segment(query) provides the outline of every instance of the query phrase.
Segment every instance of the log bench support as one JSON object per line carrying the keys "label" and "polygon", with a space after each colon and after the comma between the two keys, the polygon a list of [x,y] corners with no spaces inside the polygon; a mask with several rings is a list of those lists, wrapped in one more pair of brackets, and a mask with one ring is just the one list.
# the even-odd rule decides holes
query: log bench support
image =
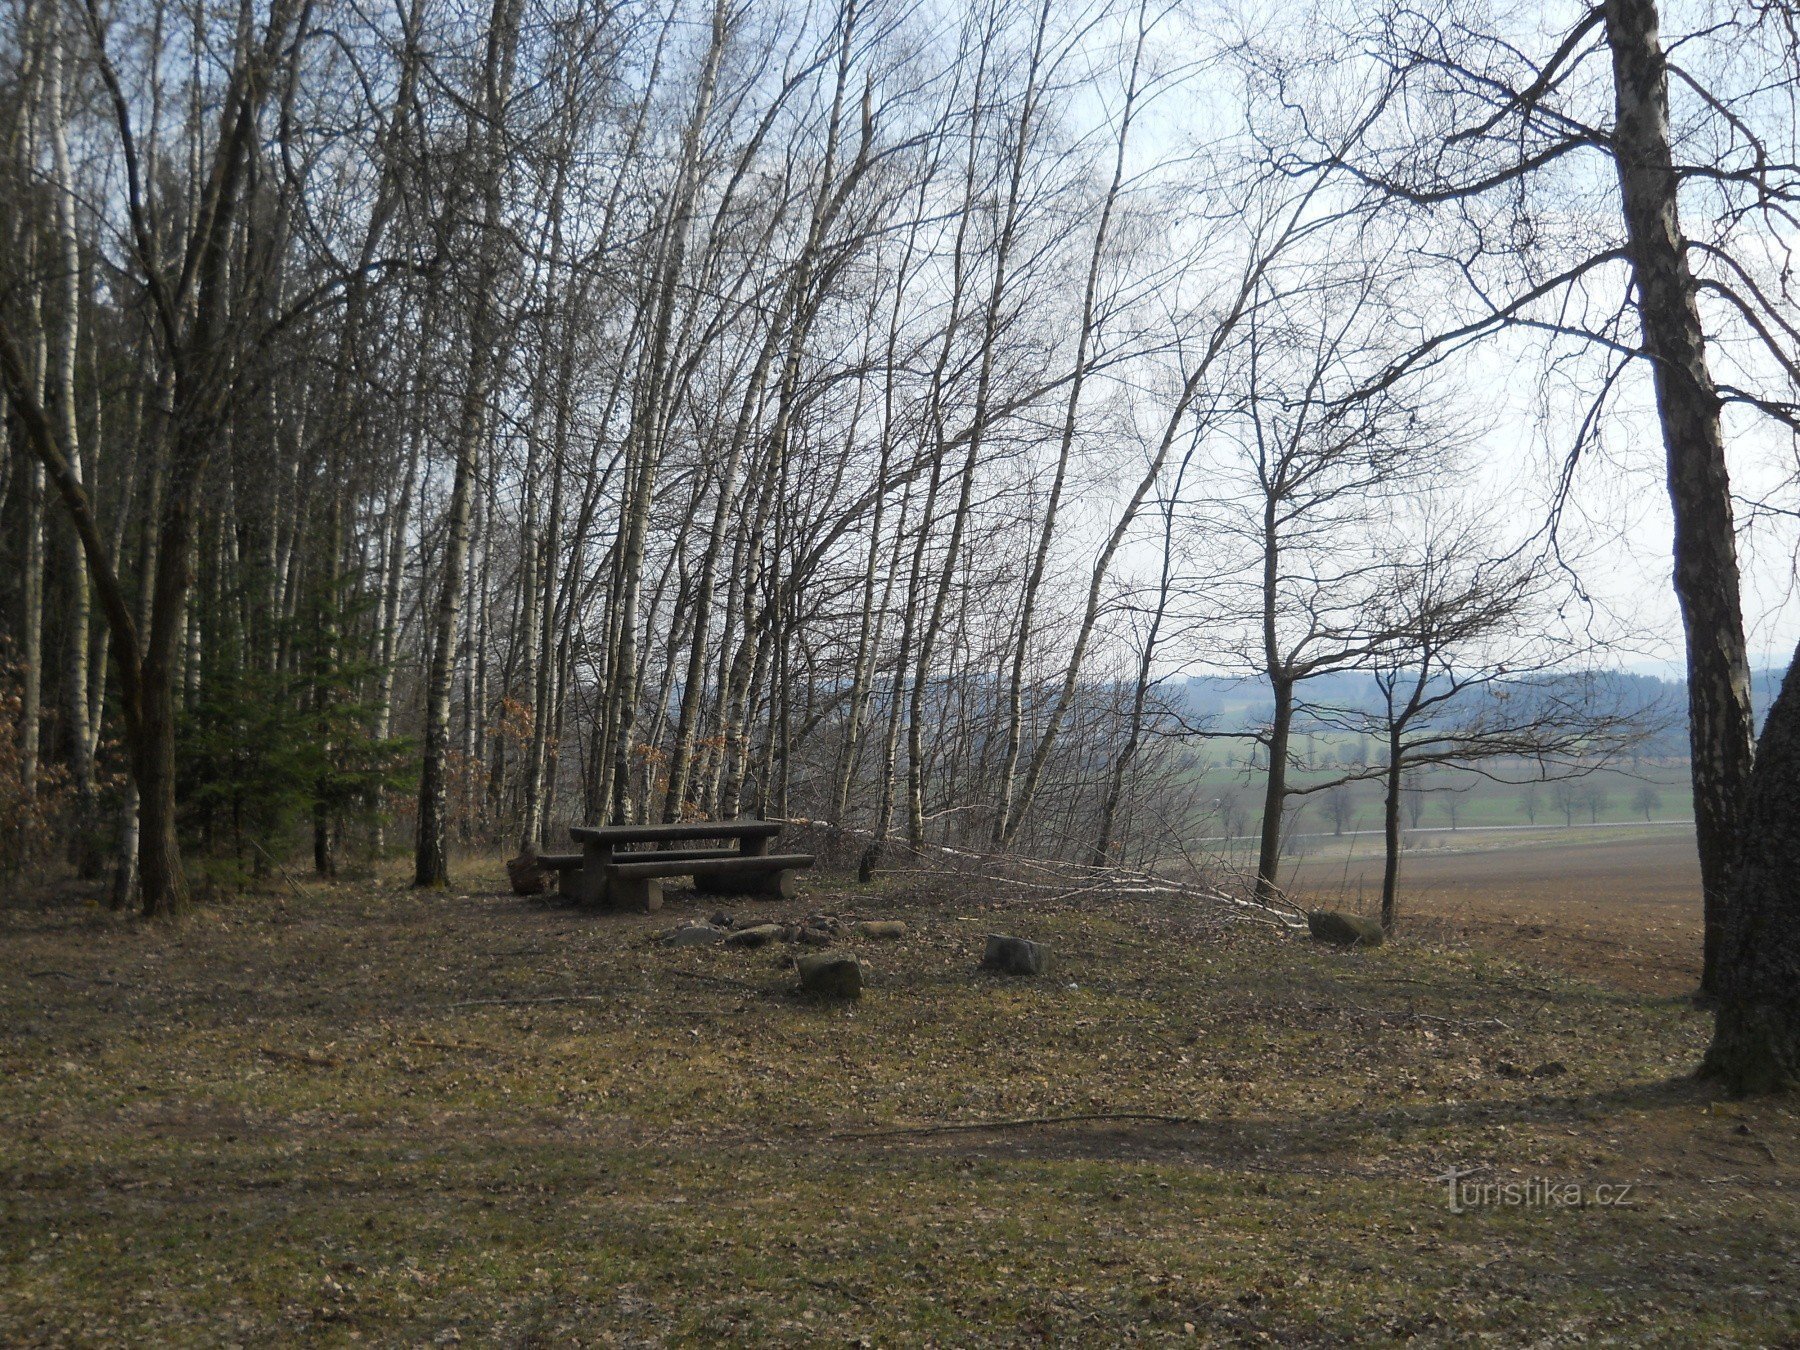
{"label": "log bench support", "polygon": [[654,877],[624,877],[610,876],[605,884],[608,902],[613,907],[651,914],[661,909],[663,901],[663,891],[661,879]]}
{"label": "log bench support", "polygon": [[557,893],[568,896],[578,881],[583,861],[582,853],[540,854],[538,860],[540,866],[557,874]]}
{"label": "log bench support", "polygon": [[696,890],[709,895],[754,895],[769,898],[791,898],[797,894],[797,872],[813,865],[814,857],[809,854],[772,854],[679,859],[646,854],[642,860],[631,860],[629,855],[618,855],[602,868],[606,898],[615,906],[652,913],[661,907],[663,878],[692,876]]}

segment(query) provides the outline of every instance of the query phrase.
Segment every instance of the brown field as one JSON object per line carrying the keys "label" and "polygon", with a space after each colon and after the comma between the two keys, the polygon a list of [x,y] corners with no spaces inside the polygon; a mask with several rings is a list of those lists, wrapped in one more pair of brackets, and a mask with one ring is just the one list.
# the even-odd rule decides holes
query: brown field
{"label": "brown field", "polygon": [[[1467,943],[1636,992],[1674,995],[1692,990],[1698,981],[1701,937],[1700,879],[1691,835],[1684,829],[1644,831],[1544,831],[1526,836],[1469,832],[1473,845],[1409,851],[1403,858],[1400,907],[1403,927],[1413,935]],[[1303,862],[1291,884],[1297,898],[1314,903],[1343,898],[1351,907],[1373,913],[1378,904],[1382,868],[1380,856]]]}

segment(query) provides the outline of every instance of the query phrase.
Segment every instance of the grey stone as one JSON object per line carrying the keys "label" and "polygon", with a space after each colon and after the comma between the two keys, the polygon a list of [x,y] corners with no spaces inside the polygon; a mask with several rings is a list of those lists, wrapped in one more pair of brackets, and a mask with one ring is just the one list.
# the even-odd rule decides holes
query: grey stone
{"label": "grey stone", "polygon": [[823,952],[801,956],[797,963],[801,991],[825,997],[852,999],[860,998],[863,985],[863,968],[855,956],[842,952]]}
{"label": "grey stone", "polygon": [[1373,919],[1338,911],[1316,910],[1307,914],[1310,936],[1317,941],[1342,946],[1381,946],[1385,936],[1379,922]]}
{"label": "grey stone", "polygon": [[781,924],[766,923],[735,930],[724,939],[726,946],[748,948],[759,948],[777,940],[784,934]]}
{"label": "grey stone", "polygon": [[1021,938],[992,934],[986,936],[982,966],[1002,973],[1035,977],[1044,975],[1049,969],[1049,949],[1042,944]]}

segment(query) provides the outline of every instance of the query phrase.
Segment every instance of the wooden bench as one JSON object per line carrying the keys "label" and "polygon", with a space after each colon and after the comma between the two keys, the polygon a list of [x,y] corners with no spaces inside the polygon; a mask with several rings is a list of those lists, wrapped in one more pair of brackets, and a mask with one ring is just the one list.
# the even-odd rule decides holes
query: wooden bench
{"label": "wooden bench", "polygon": [[[812,854],[771,854],[770,843],[783,829],[779,823],[763,821],[725,821],[626,826],[572,826],[570,836],[582,846],[580,869],[561,871],[563,892],[584,903],[604,903],[651,911],[660,908],[664,878],[691,877],[697,889],[710,894],[752,894],[777,897],[795,894],[795,873],[814,864]],[[733,841],[733,847],[671,848],[664,845],[724,839]]]}

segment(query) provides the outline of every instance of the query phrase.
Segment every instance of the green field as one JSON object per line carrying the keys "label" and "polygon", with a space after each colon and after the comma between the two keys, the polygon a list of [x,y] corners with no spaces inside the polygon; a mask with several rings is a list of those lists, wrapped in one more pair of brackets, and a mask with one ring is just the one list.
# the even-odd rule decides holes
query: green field
{"label": "green field", "polygon": [[[1551,768],[1549,781],[1538,780],[1539,766],[1524,760],[1491,760],[1481,772],[1434,766],[1409,775],[1401,823],[1408,833],[1491,828],[1571,828],[1648,822],[1686,822],[1692,818],[1687,761],[1644,758],[1579,770]],[[1220,743],[1196,756],[1187,781],[1198,788],[1201,799],[1198,831],[1223,852],[1234,855],[1259,834],[1266,778],[1263,768],[1245,763],[1244,749]],[[1289,852],[1301,857],[1316,846],[1318,837],[1381,831],[1383,783],[1375,776],[1291,799],[1287,827]],[[1321,733],[1296,736],[1296,753],[1303,767],[1290,771],[1291,786],[1315,789],[1352,775],[1381,773],[1374,745],[1357,746],[1357,737]],[[1359,754],[1366,755],[1368,764],[1354,762]]]}

